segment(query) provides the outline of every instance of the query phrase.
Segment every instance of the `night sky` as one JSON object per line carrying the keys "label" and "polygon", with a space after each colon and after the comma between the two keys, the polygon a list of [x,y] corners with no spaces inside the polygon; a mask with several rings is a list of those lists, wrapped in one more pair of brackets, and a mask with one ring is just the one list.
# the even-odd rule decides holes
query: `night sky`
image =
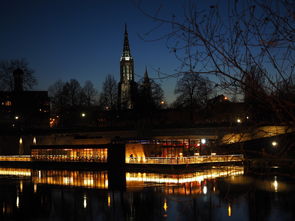
{"label": "night sky", "polygon": [[[141,12],[137,7],[134,0],[89,0],[85,1],[69,0],[2,0],[0,4],[0,26],[1,30],[0,41],[0,60],[25,58],[34,70],[38,83],[35,90],[47,90],[49,86],[59,79],[65,81],[75,78],[83,85],[86,80],[91,80],[100,93],[106,74],[112,74],[119,82],[119,63],[123,45],[124,24],[127,23],[131,50],[135,63],[135,77],[136,81],[142,78],[146,65],[151,78],[157,78],[156,68],[168,74],[173,74],[179,65],[173,54],[169,52],[165,44],[165,40],[153,41],[145,41],[139,36],[146,36],[145,34],[155,27],[156,23]],[[145,0],[140,2],[142,8],[150,13],[154,13],[161,6],[161,15],[169,17],[173,14],[182,13],[184,1],[176,0]],[[168,102],[174,101],[175,78],[159,81],[163,88]],[[148,40],[168,32],[169,30],[162,28],[156,30],[156,35],[148,36]]]}

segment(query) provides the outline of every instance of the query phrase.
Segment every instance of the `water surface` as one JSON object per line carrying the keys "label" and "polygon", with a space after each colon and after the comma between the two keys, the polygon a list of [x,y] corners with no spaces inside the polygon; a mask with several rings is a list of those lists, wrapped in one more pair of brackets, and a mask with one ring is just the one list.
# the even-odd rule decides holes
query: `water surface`
{"label": "water surface", "polygon": [[111,187],[115,176],[108,171],[77,171],[55,170],[37,170],[17,168],[0,168],[0,220],[240,220],[295,220],[295,195],[294,180],[276,176],[251,176],[244,173],[244,168],[240,166],[227,167],[223,166],[183,173],[176,173],[170,170],[164,173],[126,172],[123,181],[118,177],[116,188]]}

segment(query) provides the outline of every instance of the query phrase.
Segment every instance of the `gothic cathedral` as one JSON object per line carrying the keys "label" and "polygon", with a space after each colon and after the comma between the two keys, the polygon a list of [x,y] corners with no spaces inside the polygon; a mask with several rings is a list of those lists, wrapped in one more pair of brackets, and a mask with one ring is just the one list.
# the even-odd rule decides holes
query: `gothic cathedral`
{"label": "gothic cathedral", "polygon": [[134,107],[135,102],[136,88],[137,88],[136,83],[134,80],[134,63],[133,58],[131,55],[129,44],[127,28],[126,24],[125,26],[123,53],[120,60],[120,81],[118,87],[118,99],[119,109],[123,110],[126,109],[133,109]]}

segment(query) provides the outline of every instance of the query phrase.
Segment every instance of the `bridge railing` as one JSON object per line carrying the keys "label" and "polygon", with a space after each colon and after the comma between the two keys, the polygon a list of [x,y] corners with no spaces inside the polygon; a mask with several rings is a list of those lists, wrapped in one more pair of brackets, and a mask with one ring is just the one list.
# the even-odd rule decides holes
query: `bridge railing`
{"label": "bridge railing", "polygon": [[181,157],[130,157],[128,163],[131,164],[165,164],[170,165],[189,164],[197,164],[208,163],[229,162],[234,162],[243,161],[244,159],[243,155],[242,154],[239,154],[235,155],[207,155],[201,156]]}
{"label": "bridge railing", "polygon": [[0,162],[3,161],[31,161],[31,156],[29,155],[3,155],[1,156],[0,157]]}

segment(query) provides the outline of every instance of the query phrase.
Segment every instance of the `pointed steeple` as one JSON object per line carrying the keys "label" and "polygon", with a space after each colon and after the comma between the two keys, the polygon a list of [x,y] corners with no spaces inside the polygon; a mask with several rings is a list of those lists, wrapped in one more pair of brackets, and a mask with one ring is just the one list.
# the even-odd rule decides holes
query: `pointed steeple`
{"label": "pointed steeple", "polygon": [[148,75],[147,68],[148,67],[145,67],[144,80],[143,79],[144,84],[149,84],[150,82]]}
{"label": "pointed steeple", "polygon": [[132,109],[134,106],[136,90],[136,85],[134,81],[134,61],[131,55],[130,50],[128,37],[127,26],[125,23],[124,42],[123,49],[123,53],[120,59],[120,81],[118,87],[119,87],[118,98],[119,108],[122,109]]}
{"label": "pointed steeple", "polygon": [[125,29],[124,38],[124,42],[123,51],[122,58],[131,58],[131,54],[130,50],[128,36],[127,25],[125,22]]}

